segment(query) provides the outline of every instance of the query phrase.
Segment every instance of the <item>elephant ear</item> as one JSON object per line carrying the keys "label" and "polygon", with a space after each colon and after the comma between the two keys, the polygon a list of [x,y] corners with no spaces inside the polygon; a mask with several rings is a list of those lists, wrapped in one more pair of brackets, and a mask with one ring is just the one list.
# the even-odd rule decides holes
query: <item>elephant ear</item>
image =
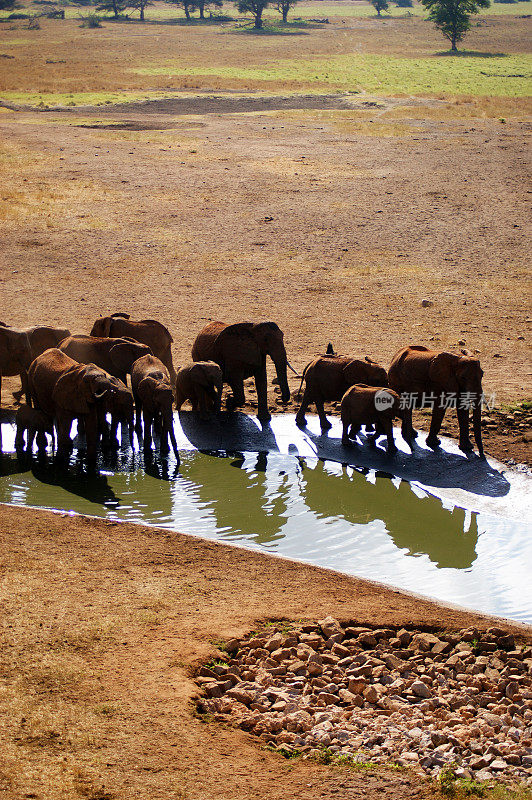
{"label": "elephant ear", "polygon": [[232,362],[239,362],[251,367],[258,367],[262,362],[262,358],[260,349],[251,331],[252,327],[252,323],[238,323],[225,327],[218,335],[214,343],[216,352],[226,364]]}
{"label": "elephant ear", "polygon": [[212,384],[212,380],[209,374],[209,369],[205,367],[203,363],[197,361],[190,369],[190,376],[192,381],[197,384],[204,387],[210,387]]}
{"label": "elephant ear", "polygon": [[109,353],[111,359],[116,368],[122,372],[129,372],[134,361],[136,361],[139,357],[139,343],[134,342],[134,340],[121,339],[120,341],[115,344],[110,348]]}
{"label": "elephant ear", "polygon": [[459,388],[456,376],[456,367],[461,357],[454,354],[446,352],[442,352],[432,358],[429,368],[429,378],[431,382],[451,392],[457,392]]}
{"label": "elephant ear", "polygon": [[348,362],[342,371],[346,383],[350,386],[364,380],[366,376],[366,365],[362,360],[353,359]]}
{"label": "elephant ear", "polygon": [[83,379],[85,372],[84,366],[73,366],[65,372],[57,381],[52,392],[52,400],[54,405],[75,415],[79,415],[88,414],[90,410],[89,402],[92,398],[90,388]]}
{"label": "elephant ear", "polygon": [[112,318],[108,316],[98,319],[94,324],[90,334],[92,336],[96,336],[104,338],[108,338],[111,334]]}

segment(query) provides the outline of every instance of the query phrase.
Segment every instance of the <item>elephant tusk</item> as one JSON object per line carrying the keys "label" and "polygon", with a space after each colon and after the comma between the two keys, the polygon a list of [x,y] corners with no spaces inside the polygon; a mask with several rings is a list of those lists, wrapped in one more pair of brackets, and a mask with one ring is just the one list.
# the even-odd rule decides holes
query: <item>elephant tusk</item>
{"label": "elephant tusk", "polygon": [[287,365],[290,369],[296,376],[296,377],[301,378],[302,376],[298,374],[298,373],[292,366],[288,360],[286,361]]}

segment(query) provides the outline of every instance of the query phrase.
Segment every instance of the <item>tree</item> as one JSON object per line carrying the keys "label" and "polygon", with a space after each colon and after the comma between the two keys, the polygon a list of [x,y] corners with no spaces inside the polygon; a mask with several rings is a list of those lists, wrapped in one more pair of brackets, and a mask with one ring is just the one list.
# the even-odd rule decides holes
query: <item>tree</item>
{"label": "tree", "polygon": [[128,5],[126,0],[103,0],[97,5],[96,10],[99,11],[103,11],[112,12],[115,19],[118,19],[120,14],[124,12]]}
{"label": "tree", "polygon": [[205,19],[205,9],[208,7],[213,6],[216,8],[222,8],[223,4],[223,0],[196,0],[196,6],[199,11],[199,15],[200,19]]}
{"label": "tree", "polygon": [[236,0],[236,3],[239,13],[251,13],[254,17],[254,28],[258,30],[262,29],[263,25],[262,18],[262,14],[264,10],[269,4],[269,0]]}
{"label": "tree", "polygon": [[429,10],[429,18],[451,43],[451,51],[457,52],[457,43],[461,41],[471,26],[470,15],[478,13],[481,8],[488,8],[491,0],[422,0],[422,4]]}
{"label": "tree", "polygon": [[370,0],[371,4],[373,5],[376,10],[379,17],[381,16],[381,11],[387,11],[389,6],[387,0]]}
{"label": "tree", "polygon": [[166,0],[166,1],[183,9],[185,14],[186,20],[189,21],[191,20],[191,13],[196,10],[197,4],[195,0]]}
{"label": "tree", "polygon": [[278,0],[275,4],[275,8],[278,12],[282,14],[282,19],[283,23],[286,23],[289,10],[294,7],[294,6],[298,0]]}
{"label": "tree", "polygon": [[128,8],[139,10],[140,14],[140,20],[144,21],[145,17],[144,12],[145,8],[150,5],[153,5],[153,0],[128,0],[127,5]]}
{"label": "tree", "polygon": [[14,0],[0,0],[0,10],[8,10],[13,8],[15,4]]}

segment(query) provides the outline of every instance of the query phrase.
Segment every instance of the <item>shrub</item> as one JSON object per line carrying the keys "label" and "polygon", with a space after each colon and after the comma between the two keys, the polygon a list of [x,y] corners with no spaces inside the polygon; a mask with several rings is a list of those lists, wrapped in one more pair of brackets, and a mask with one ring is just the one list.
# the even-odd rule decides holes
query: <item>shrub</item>
{"label": "shrub", "polygon": [[89,14],[86,16],[80,16],[81,22],[79,27],[86,28],[100,28],[102,27],[100,19],[97,14]]}

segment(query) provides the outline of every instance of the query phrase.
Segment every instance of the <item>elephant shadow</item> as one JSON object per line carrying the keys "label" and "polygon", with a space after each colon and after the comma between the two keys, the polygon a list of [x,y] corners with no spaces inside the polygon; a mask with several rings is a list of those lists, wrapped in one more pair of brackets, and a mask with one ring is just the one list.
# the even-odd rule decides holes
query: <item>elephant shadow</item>
{"label": "elephant shadow", "polygon": [[205,451],[236,452],[278,452],[279,448],[273,431],[269,423],[260,423],[250,416],[242,412],[222,412],[206,421],[202,421],[194,411],[179,412],[179,421],[183,432],[187,439],[196,449]]}
{"label": "elephant shadow", "polygon": [[416,481],[429,487],[459,489],[478,495],[490,497],[505,497],[512,486],[505,476],[483,459],[475,455],[468,457],[439,448],[433,451],[419,446],[416,440],[411,454],[400,450],[390,457],[382,447],[372,447],[362,438],[363,444],[345,447],[339,438],[329,438],[326,434],[318,435],[306,429],[305,434],[313,442],[318,459],[331,460],[347,465],[375,470],[384,470],[406,481]]}
{"label": "elephant shadow", "polygon": [[[69,494],[74,495],[92,504],[108,508],[115,509],[120,506],[120,500],[111,487],[105,474],[101,474],[99,470],[84,470],[81,460],[76,459],[68,464],[57,463],[46,456],[33,456],[31,463],[31,472],[39,483],[52,487],[58,487]],[[31,505],[39,505],[38,501]]]}
{"label": "elephant shadow", "polygon": [[476,558],[476,547],[478,539],[477,514],[471,514],[470,518],[462,508],[446,509],[439,499],[429,495],[422,497],[418,496],[407,481],[401,481],[398,486],[391,480],[388,473],[377,472],[374,484],[365,478],[366,468],[356,470],[350,478],[345,471],[340,475],[331,475],[320,460],[315,468],[303,468],[302,494],[308,507],[320,518],[333,518],[338,515],[354,525],[366,525],[376,520],[382,520],[388,534],[398,549],[407,551],[410,556],[426,555],[439,568],[468,569]]}

